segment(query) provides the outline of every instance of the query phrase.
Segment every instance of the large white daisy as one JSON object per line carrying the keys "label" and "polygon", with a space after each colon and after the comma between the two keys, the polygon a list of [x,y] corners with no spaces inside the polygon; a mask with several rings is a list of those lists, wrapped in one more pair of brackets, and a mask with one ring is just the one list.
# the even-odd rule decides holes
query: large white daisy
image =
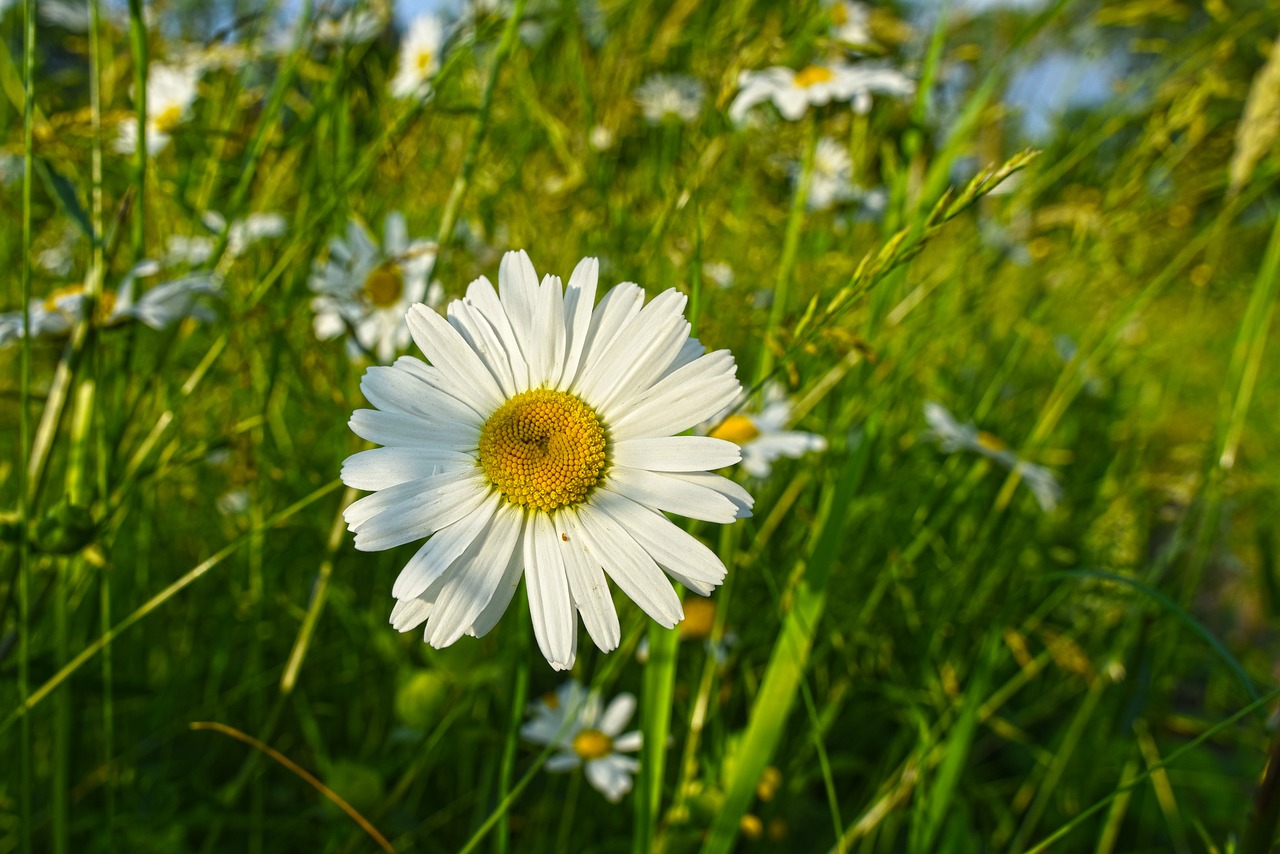
{"label": "large white daisy", "polygon": [[402,632],[425,623],[425,642],[443,648],[465,634],[481,637],[495,625],[524,576],[537,645],[554,669],[568,669],[576,656],[578,613],[595,645],[607,653],[620,644],[619,622],[606,577],[662,626],[672,627],[683,618],[680,599],[662,572],[703,596],[723,581],[726,569],[714,552],[666,518],[664,511],[722,524],[750,515],[752,497],[736,483],[709,472],[740,460],[738,446],[712,437],[679,435],[716,413],[740,392],[730,352],[705,353],[682,313],[687,299],[672,288],[645,304],[644,291],[634,283],[618,284],[595,305],[599,263],[590,257],[577,265],[565,289],[555,275],[539,280],[529,257],[522,251],[503,256],[497,290],[482,276],[448,306],[448,320],[418,304],[408,312],[408,327],[430,364],[409,356],[365,372],[361,389],[377,409],[356,411],[349,424],[359,436],[386,447],[361,452],[346,460],[341,475],[348,486],[377,492],[353,503],[344,515],[360,550],[382,550],[429,537],[394,582],[391,623]]}

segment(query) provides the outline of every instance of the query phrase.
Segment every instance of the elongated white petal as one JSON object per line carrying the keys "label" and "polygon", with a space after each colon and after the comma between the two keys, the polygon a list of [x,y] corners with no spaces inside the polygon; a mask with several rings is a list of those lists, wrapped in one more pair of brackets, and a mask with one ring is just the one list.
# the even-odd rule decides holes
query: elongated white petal
{"label": "elongated white petal", "polygon": [[452,574],[441,589],[425,635],[425,641],[438,649],[454,643],[472,624],[493,598],[511,561],[513,550],[519,537],[522,523],[521,514],[510,505],[504,504],[497,509],[484,532],[479,535],[458,562],[465,565],[464,571]]}
{"label": "elongated white petal", "polygon": [[473,456],[462,451],[443,448],[410,446],[376,448],[357,453],[344,461],[341,471],[343,483],[356,489],[369,490],[379,490],[413,480],[425,479],[446,469],[462,472],[474,469],[475,461]]}
{"label": "elongated white petal", "polygon": [[688,298],[674,290],[669,290],[652,300],[633,318],[628,320],[613,336],[611,341],[602,342],[591,364],[587,366],[575,384],[575,389],[607,417],[610,403],[625,390],[634,387],[647,387],[675,359],[683,342],[688,339],[689,325],[682,313]]}
{"label": "elongated white petal", "polygon": [[605,575],[595,556],[587,553],[584,540],[579,534],[580,524],[573,510],[563,510],[556,514],[556,522],[566,530],[560,532],[561,548],[572,597],[590,637],[601,651],[610,652],[620,644],[620,626]]}
{"label": "elongated white petal", "polygon": [[[425,370],[420,371],[412,362],[401,358],[394,367],[375,366],[368,369],[361,380],[361,390],[370,403],[381,410],[410,413],[435,421],[444,419],[477,427],[484,422],[471,407],[457,398],[430,384],[431,374]],[[419,363],[422,369],[430,367]]]}
{"label": "elongated white petal", "polygon": [[357,501],[349,506],[345,515],[349,529],[355,533],[354,543],[357,549],[364,551],[376,551],[390,548],[420,539],[448,526],[469,513],[487,497],[480,478],[459,478],[456,474],[450,473],[394,486]]}
{"label": "elongated white petal", "polygon": [[506,350],[496,331],[485,317],[477,308],[465,301],[453,301],[448,308],[449,321],[478,355],[500,387],[504,396],[509,398],[519,392]]}
{"label": "elongated white petal", "polygon": [[695,484],[679,479],[676,475],[615,466],[609,473],[608,488],[646,506],[709,522],[728,523],[738,518],[738,506],[721,492],[707,485]]}
{"label": "elongated white petal", "polygon": [[535,637],[544,656],[554,669],[567,670],[573,666],[573,638],[577,630],[577,618],[572,603],[562,557],[556,544],[557,536],[548,515],[543,513],[531,513],[526,524],[524,544],[525,556],[525,580]]}
{"label": "elongated white petal", "polygon": [[349,426],[355,434],[368,441],[387,446],[426,447],[438,450],[474,451],[478,444],[479,430],[456,423],[429,421],[418,415],[398,412],[361,409],[354,412],[349,422]]}
{"label": "elongated white petal", "polygon": [[532,330],[533,339],[536,343],[531,363],[530,386],[535,387],[554,387],[558,384],[563,364],[566,345],[566,334],[561,280],[558,276],[547,275],[536,292]]}
{"label": "elongated white petal", "polygon": [[510,558],[489,602],[465,633],[473,637],[482,637],[492,630],[509,605],[519,585],[524,567],[523,544],[523,516],[518,531],[519,537],[512,548]]}
{"label": "elongated white petal", "polygon": [[721,468],[737,463],[741,459],[742,453],[738,446],[731,442],[706,436],[671,436],[664,437],[629,439],[616,442],[613,449],[612,461],[614,465],[658,471],[703,471]]}
{"label": "elongated white petal", "polygon": [[617,586],[651,617],[665,627],[671,628],[684,617],[679,598],[657,565],[632,537],[607,515],[586,503],[578,508],[580,524],[578,534],[584,540],[587,551],[597,559]]}
{"label": "elongated white petal", "polygon": [[392,594],[400,600],[418,596],[439,580],[483,532],[497,508],[499,501],[496,496],[488,496],[488,500],[484,500],[470,507],[467,513],[452,524],[442,528],[423,545],[401,572],[392,588]]}
{"label": "elongated white petal", "polygon": [[578,373],[582,353],[590,327],[591,316],[594,308],[599,266],[596,258],[584,258],[575,268],[570,278],[563,300],[567,336],[566,355],[561,376],[556,387],[562,389],[568,388],[574,381]]}
{"label": "elongated white petal", "polygon": [[500,263],[498,289],[502,308],[508,319],[516,340],[519,351],[529,365],[531,385],[535,369],[534,348],[540,345],[533,333],[533,322],[538,286],[537,274],[527,254],[522,251],[505,253]]}
{"label": "elongated white petal", "polygon": [[499,407],[503,401],[500,388],[477,354],[448,322],[433,310],[419,304],[411,308],[407,317],[409,328],[415,342],[434,366],[440,370],[442,382],[453,395],[466,403],[484,418]]}
{"label": "elongated white petal", "polygon": [[594,504],[630,533],[636,540],[667,573],[687,587],[706,596],[725,579],[726,567],[714,552],[690,534],[680,528],[659,512],[642,505],[608,489],[603,489],[594,498]]}
{"label": "elongated white petal", "polygon": [[569,388],[576,388],[580,379],[590,373],[594,365],[617,339],[618,331],[642,310],[645,292],[635,283],[622,283],[607,291],[593,311],[583,346],[577,378]]}
{"label": "elongated white petal", "polygon": [[619,441],[624,439],[676,435],[714,416],[738,394],[741,388],[735,376],[732,356],[726,351],[718,351],[703,356],[661,379],[651,387],[626,402],[627,412],[618,415],[610,427],[613,437]]}
{"label": "elongated white petal", "polygon": [[629,722],[635,710],[636,704],[635,698],[632,694],[624,692],[615,697],[604,712],[598,724],[598,730],[611,737],[617,737]]}

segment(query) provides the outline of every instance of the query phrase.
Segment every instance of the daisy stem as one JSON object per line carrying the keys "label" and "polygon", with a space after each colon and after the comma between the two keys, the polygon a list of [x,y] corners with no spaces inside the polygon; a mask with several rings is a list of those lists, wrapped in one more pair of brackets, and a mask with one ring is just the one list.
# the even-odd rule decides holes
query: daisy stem
{"label": "daisy stem", "polygon": [[678,631],[653,623],[648,628],[649,660],[644,672],[641,721],[643,737],[638,783],[636,788],[635,805],[636,819],[632,843],[633,854],[647,854],[653,850],[661,812],[661,800],[667,747],[670,731],[678,646]]}
{"label": "daisy stem", "polygon": [[765,329],[759,364],[754,381],[753,388],[763,382],[773,371],[775,359],[771,345],[786,310],[792,272],[794,268],[804,221],[808,196],[814,172],[815,156],[818,134],[818,127],[815,114],[811,111],[806,118],[807,127],[805,151],[800,179],[797,184],[786,226],[782,253],[774,285],[772,301]]}
{"label": "daisy stem", "polygon": [[[34,128],[34,68],[36,0],[27,0],[24,4],[24,50],[23,55],[24,135],[22,221],[21,305],[23,321],[20,360],[20,455],[27,459],[31,446],[30,422],[31,350],[32,336],[30,310],[31,288],[33,156]],[[28,493],[27,467],[18,464],[19,502],[19,565],[17,593],[19,643],[17,689],[19,706],[25,704],[29,698],[31,556],[29,536],[33,503]],[[19,849],[26,854],[32,851],[32,739],[29,719],[24,716],[19,734]]]}
{"label": "daisy stem", "polygon": [[135,189],[131,233],[132,255],[135,263],[145,257],[145,197],[146,175],[149,155],[146,134],[148,60],[147,37],[142,0],[129,0],[129,36],[134,65],[134,98],[136,109],[136,132],[134,184]]}
{"label": "daisy stem", "polygon": [[[511,785],[521,725],[525,712],[528,694],[529,672],[527,660],[530,624],[527,597],[517,596],[515,623],[519,628],[516,634],[516,643],[513,655],[515,683],[511,699],[511,712],[504,743],[498,782],[498,801],[505,801],[511,793]],[[498,816],[494,850],[500,854],[506,854],[509,846],[509,817],[505,810]]]}
{"label": "daisy stem", "polygon": [[[452,236],[465,194],[478,161],[479,152],[487,129],[494,95],[502,67],[518,40],[519,28],[527,0],[515,0],[494,55],[480,105],[473,126],[472,134],[461,168],[452,185],[441,219],[437,235],[438,252],[442,252]],[[435,262],[439,264],[439,253]]]}

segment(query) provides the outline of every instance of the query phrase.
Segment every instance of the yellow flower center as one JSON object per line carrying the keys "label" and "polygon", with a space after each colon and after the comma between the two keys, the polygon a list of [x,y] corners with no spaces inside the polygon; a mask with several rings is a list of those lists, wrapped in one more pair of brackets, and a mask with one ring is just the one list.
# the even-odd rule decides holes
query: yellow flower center
{"label": "yellow flower center", "polygon": [[546,708],[553,711],[559,708],[560,704],[558,695],[554,692],[549,692],[541,697],[541,701]]}
{"label": "yellow flower center", "polygon": [[819,66],[808,66],[800,71],[795,75],[794,82],[797,87],[806,88],[832,80],[835,76],[834,72],[827,68]]}
{"label": "yellow flower center", "polygon": [[365,279],[363,286],[363,293],[368,302],[376,308],[384,309],[395,306],[399,301],[404,289],[403,275],[398,265],[393,262],[386,262],[374,268]]}
{"label": "yellow flower center", "polygon": [[977,441],[978,445],[988,450],[995,451],[1002,451],[1008,448],[1007,444],[998,437],[991,433],[984,431],[980,431],[977,436]]}
{"label": "yellow flower center", "polygon": [[732,414],[708,434],[712,437],[729,441],[741,446],[745,445],[759,436],[760,432],[753,421],[746,416],[739,414]]}
{"label": "yellow flower center", "polygon": [[416,64],[417,68],[420,73],[425,73],[431,64],[433,57],[433,53],[429,51],[421,51],[416,56]]}
{"label": "yellow flower center", "polygon": [[518,393],[492,414],[482,427],[478,452],[479,462],[489,480],[510,503],[549,512],[583,502],[596,486],[607,463],[605,431],[595,411],[573,395],[544,388]]}
{"label": "yellow flower center", "polygon": [[713,626],[716,609],[715,603],[709,599],[690,597],[683,604],[685,619],[679,625],[679,634],[682,639],[692,639],[709,637]]}
{"label": "yellow flower center", "polygon": [[838,27],[842,27],[848,22],[849,18],[848,12],[843,2],[840,2],[831,9],[833,23]]}
{"label": "yellow flower center", "polygon": [[155,126],[162,133],[168,134],[175,130],[182,118],[182,108],[173,104],[157,114],[154,120]]}
{"label": "yellow flower center", "polygon": [[[44,301],[44,307],[46,311],[56,311],[60,310],[58,303],[66,298],[84,295],[84,285],[78,284],[57,289],[50,293]],[[116,293],[105,291],[100,294],[97,309],[97,319],[101,322],[108,318],[114,310],[116,299]]]}
{"label": "yellow flower center", "polygon": [[600,731],[593,729],[585,729],[575,736],[572,743],[572,749],[584,762],[602,758],[610,754],[613,748],[613,739]]}

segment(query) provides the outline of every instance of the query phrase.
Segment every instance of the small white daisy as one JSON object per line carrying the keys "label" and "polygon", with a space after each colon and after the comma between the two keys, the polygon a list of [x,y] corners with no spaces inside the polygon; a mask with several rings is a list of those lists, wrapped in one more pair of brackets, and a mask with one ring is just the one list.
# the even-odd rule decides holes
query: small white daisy
{"label": "small white daisy", "polygon": [[424,640],[437,648],[448,646],[464,634],[482,636],[495,625],[524,577],[537,645],[554,669],[569,669],[576,658],[578,613],[595,645],[607,653],[620,643],[620,626],[606,576],[660,625],[670,628],[684,618],[680,600],[663,572],[703,596],[721,583],[727,570],[714,552],[665,517],[666,511],[721,524],[750,515],[752,497],[736,483],[710,472],[739,461],[738,446],[712,437],[680,435],[726,406],[741,391],[729,351],[705,352],[682,314],[687,298],[672,288],[646,303],[643,289],[630,282],[613,287],[596,306],[598,262],[590,257],[577,265],[565,289],[554,275],[541,280],[525,252],[509,252],[501,261],[497,289],[483,276],[470,284],[465,298],[450,302],[447,320],[426,306],[413,305],[407,320],[415,342],[432,364],[410,357],[366,371],[361,388],[376,410],[358,410],[349,424],[360,437],[387,447],[357,453],[343,464],[342,479],[353,488],[378,491],[349,506],[345,516],[359,550],[382,550],[429,537],[393,584],[392,626],[404,632],[425,623]]}
{"label": "small white daisy", "polygon": [[734,123],[740,124],[751,108],[770,99],[786,119],[796,121],[812,106],[824,105],[834,101],[849,101],[857,113],[867,113],[871,107],[873,94],[906,97],[914,93],[915,83],[896,69],[880,66],[833,64],[829,65],[812,65],[798,71],[784,67],[773,67],[759,71],[743,71],[739,79],[740,90],[729,109],[729,116]]}
{"label": "small white daisy", "polygon": [[848,0],[836,0],[830,4],[830,11],[833,27],[833,37],[846,46],[855,50],[876,44],[871,31],[871,8],[865,3]]}
{"label": "small white daisy", "polygon": [[700,114],[705,97],[705,87],[700,81],[690,76],[681,74],[656,74],[649,77],[636,91],[634,97],[647,121],[654,126],[669,120],[674,120],[686,123],[696,120]]}
{"label": "small white daisy", "polygon": [[387,17],[373,10],[365,8],[352,8],[337,16],[329,15],[322,17],[317,21],[315,32],[316,41],[323,44],[352,45],[364,43],[376,39],[388,23]]}
{"label": "small white daisy", "polygon": [[792,407],[784,389],[776,383],[768,383],[764,391],[764,407],[758,412],[739,411],[728,414],[734,409],[732,405],[711,422],[714,426],[707,435],[732,442],[740,447],[742,456],[741,467],[751,476],[762,479],[769,476],[774,461],[781,457],[798,458],[807,453],[824,451],[828,444],[822,435],[784,429],[791,420]]}
{"label": "small white daisy", "polygon": [[327,261],[314,263],[309,285],[317,294],[312,303],[315,333],[320,340],[329,340],[346,334],[349,351],[354,358],[364,353],[374,355],[381,363],[388,363],[409,344],[410,334],[403,321],[409,306],[424,301],[433,306],[439,303],[444,294],[437,283],[428,290],[427,279],[435,259],[435,245],[422,239],[410,242],[403,216],[396,211],[386,217],[382,246],[378,245],[363,224],[354,219],[349,222],[346,239],[335,237],[330,241]]}
{"label": "small white daisy", "polygon": [[1042,510],[1049,512],[1056,508],[1062,499],[1063,491],[1055,476],[1049,469],[1020,459],[999,437],[984,431],[980,431],[971,423],[960,424],[942,404],[931,401],[925,403],[924,412],[926,420],[930,427],[929,436],[938,442],[944,452],[970,451],[996,461],[1012,471],[1017,471],[1034,495]]}
{"label": "small white daisy", "polygon": [[534,717],[521,728],[521,737],[536,744],[554,746],[561,749],[547,760],[545,768],[551,772],[565,772],[583,766],[587,780],[612,803],[618,803],[632,788],[632,777],[638,770],[640,763],[633,757],[620,754],[637,752],[642,746],[642,734],[637,731],[621,733],[632,717],[636,705],[634,696],[628,693],[618,694],[603,712],[601,697],[597,691],[589,692],[575,680],[571,680],[529,707],[529,713]]}
{"label": "small white daisy", "polygon": [[[145,142],[147,153],[153,157],[166,147],[173,132],[189,115],[191,106],[196,97],[199,69],[195,67],[175,67],[153,62],[148,68]],[[123,154],[136,153],[138,141],[136,119],[126,119],[120,126],[115,145],[116,151]]]}
{"label": "small white daisy", "polygon": [[420,15],[413,20],[401,46],[397,72],[390,84],[390,92],[395,98],[424,97],[431,91],[430,82],[440,67],[441,51],[445,34],[444,24],[438,16],[428,13]]}
{"label": "small white daisy", "polygon": [[[814,156],[814,165],[807,203],[810,210],[817,211],[826,210],[848,199],[853,195],[852,176],[852,160],[846,147],[829,137],[823,136],[818,141]],[[800,181],[801,170],[797,167],[793,172],[794,180]]]}
{"label": "small white daisy", "polygon": [[[71,329],[71,323],[62,313],[46,305],[43,300],[34,299],[29,302],[29,318],[33,338],[58,336],[66,334]],[[0,348],[18,342],[24,337],[25,330],[23,313],[19,311],[0,313]]]}

